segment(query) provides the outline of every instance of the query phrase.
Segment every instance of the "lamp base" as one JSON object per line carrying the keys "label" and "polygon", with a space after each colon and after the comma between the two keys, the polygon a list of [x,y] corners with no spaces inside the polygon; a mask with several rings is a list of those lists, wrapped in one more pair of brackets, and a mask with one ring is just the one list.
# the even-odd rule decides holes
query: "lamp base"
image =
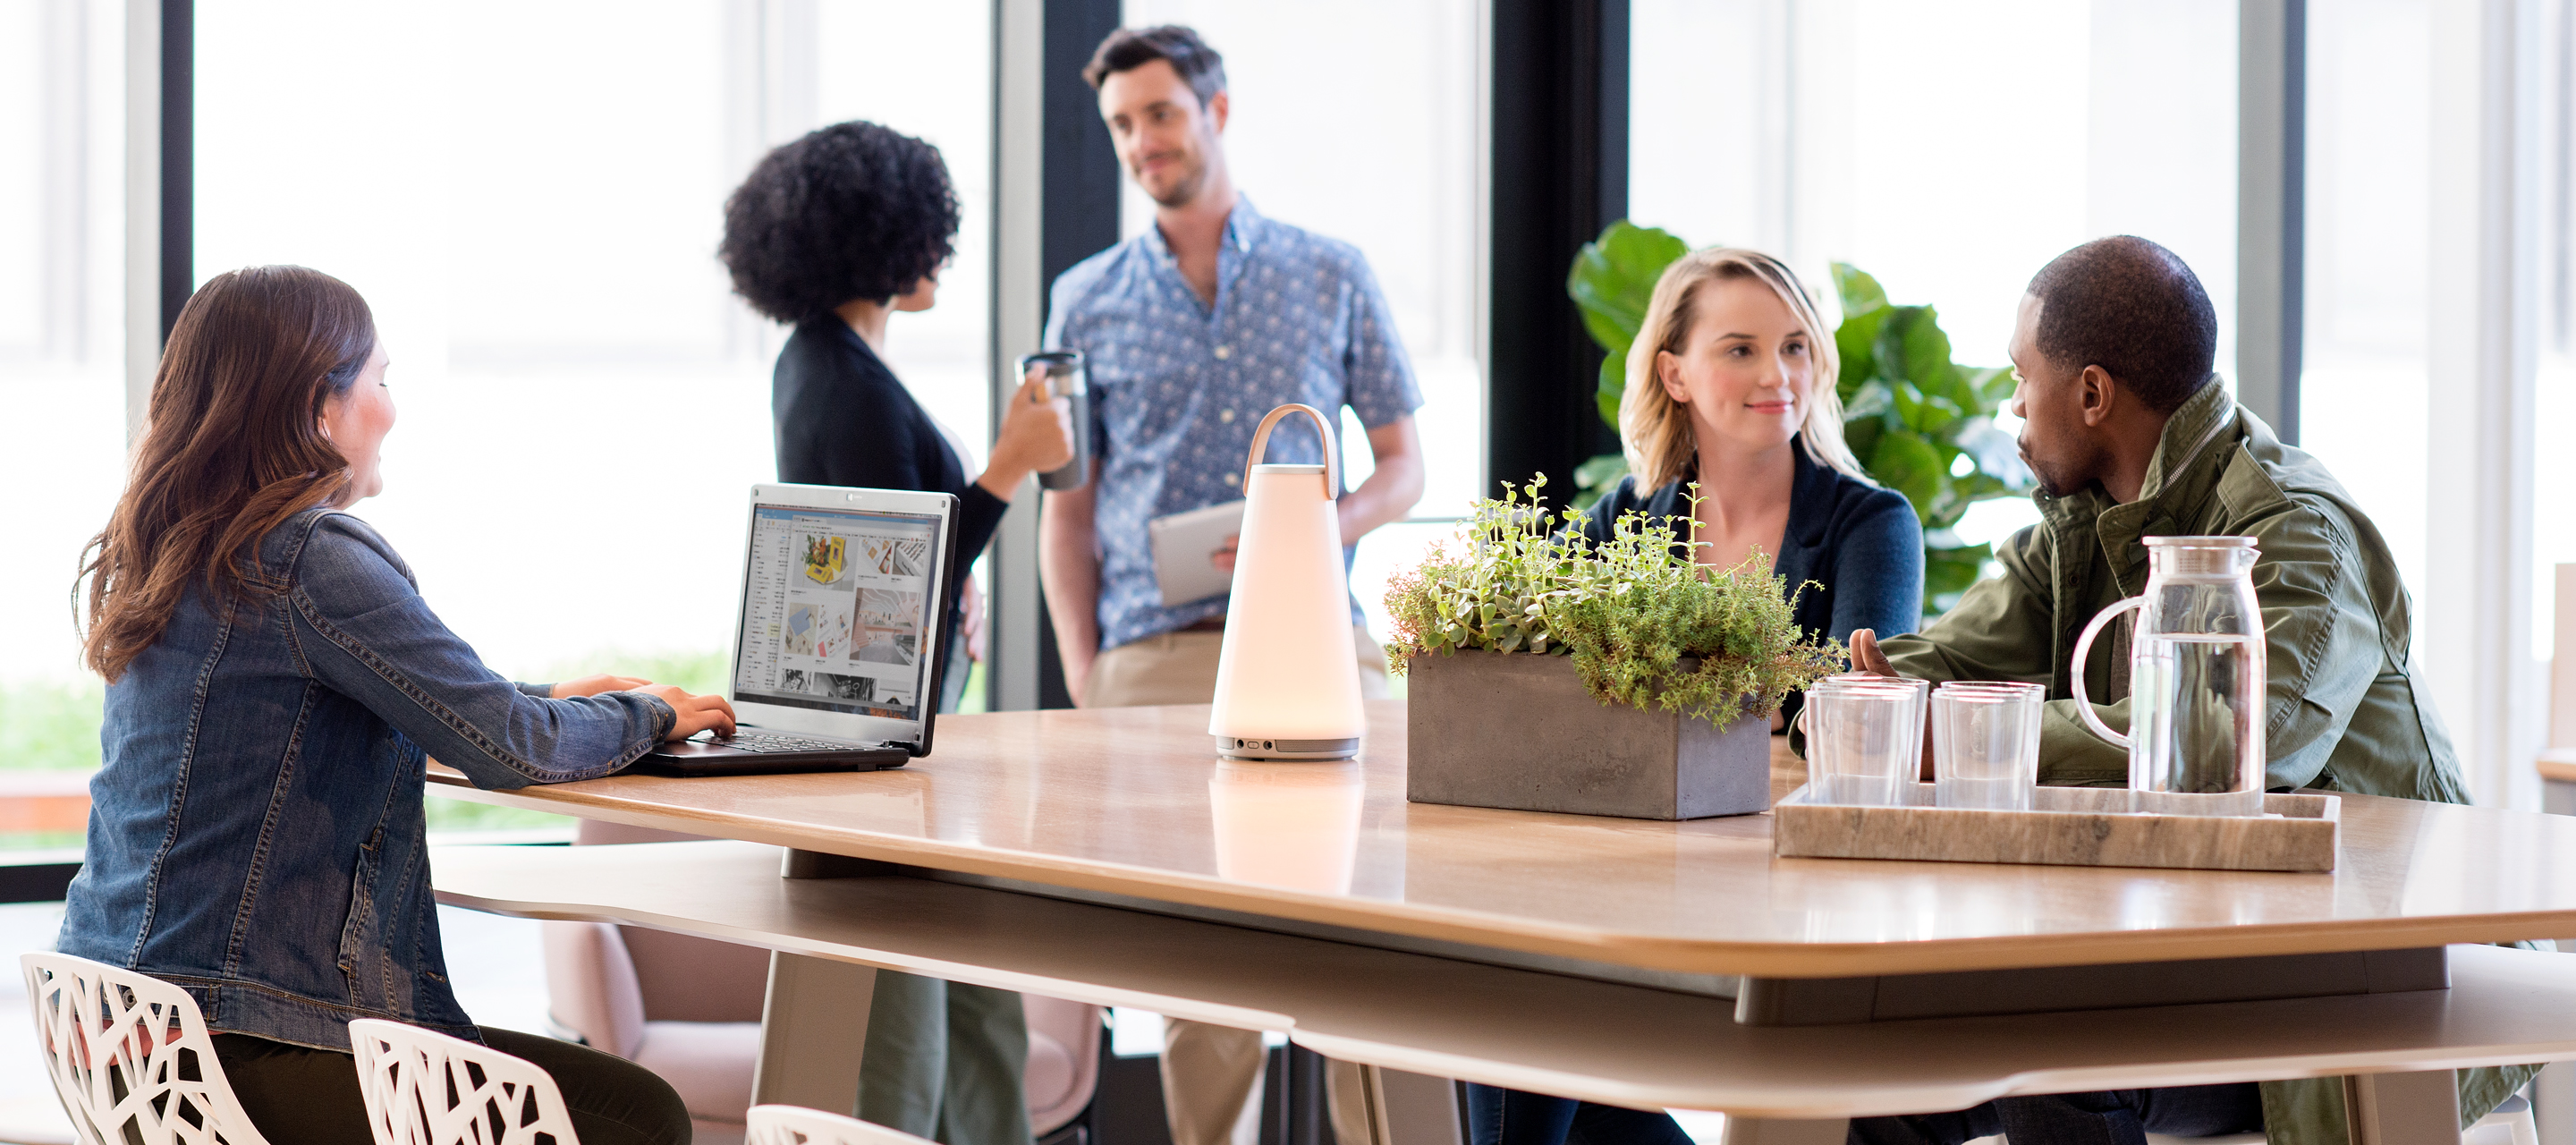
{"label": "lamp base", "polygon": [[1218,752],[1224,758],[1243,760],[1310,761],[1342,760],[1354,757],[1361,741],[1357,738],[1297,740],[1224,736],[1215,736]]}

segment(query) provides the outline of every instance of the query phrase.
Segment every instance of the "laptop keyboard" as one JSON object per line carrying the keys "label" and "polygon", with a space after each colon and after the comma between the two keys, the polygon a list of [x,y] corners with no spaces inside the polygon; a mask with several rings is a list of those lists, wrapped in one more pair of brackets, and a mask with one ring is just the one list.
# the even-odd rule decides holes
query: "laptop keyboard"
{"label": "laptop keyboard", "polygon": [[710,734],[697,741],[711,745],[758,753],[789,753],[869,750],[860,745],[844,742],[816,740],[784,735],[752,732],[742,732],[730,738],[720,738]]}

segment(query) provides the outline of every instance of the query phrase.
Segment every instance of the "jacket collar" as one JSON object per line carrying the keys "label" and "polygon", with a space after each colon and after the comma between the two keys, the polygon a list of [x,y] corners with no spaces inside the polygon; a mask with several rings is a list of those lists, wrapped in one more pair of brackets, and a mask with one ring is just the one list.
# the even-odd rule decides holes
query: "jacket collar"
{"label": "jacket collar", "polygon": [[2203,505],[2215,492],[2230,452],[2227,448],[2246,434],[2237,406],[2216,375],[2172,414],[2161,432],[2137,500],[2123,504],[2114,501],[2097,483],[2065,496],[2037,498],[2044,515],[2064,534],[2086,528],[2097,536],[2114,575],[2125,592],[2135,587],[2145,556],[2140,537],[2193,532]]}
{"label": "jacket collar", "polygon": [[834,313],[829,311],[808,320],[801,327],[824,341],[826,345],[840,346],[844,351],[856,353],[863,359],[884,367],[885,363],[850,324]]}

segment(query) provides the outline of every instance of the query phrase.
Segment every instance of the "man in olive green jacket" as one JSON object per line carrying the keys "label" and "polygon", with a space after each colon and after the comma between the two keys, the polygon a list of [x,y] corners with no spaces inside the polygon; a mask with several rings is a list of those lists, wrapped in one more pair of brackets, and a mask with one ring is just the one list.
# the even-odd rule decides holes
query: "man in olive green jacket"
{"label": "man in olive green jacket", "polygon": [[[2143,535],[2251,535],[2260,551],[2253,578],[2267,633],[2269,788],[2307,787],[2434,801],[2467,803],[2452,746],[2410,657],[2410,603],[2384,539],[2322,463],[2283,442],[2214,378],[2215,314],[2192,271],[2162,246],[2126,235],[2078,246],[2039,272],[2023,301],[2011,344],[2023,455],[2037,478],[2043,520],[1999,546],[2000,575],[1982,580],[1920,634],[1877,641],[1864,629],[1852,638],[1857,668],[1936,680],[2012,680],[2047,684],[2039,774],[2042,784],[2125,786],[2127,751],[2091,734],[2076,712],[2070,677],[2081,669],[2098,715],[2115,729],[2128,726],[2127,626],[2114,626],[2080,669],[2070,661],[2076,637],[2100,610],[2141,591],[2148,571]],[[1855,1141],[1936,1141],[1985,1123],[2025,1125],[2033,1139],[2070,1131],[2105,1140],[2139,1140],[2143,1128],[2196,1136],[2263,1128],[2274,1145],[2338,1145],[2348,1139],[2340,1078],[2263,1083],[2259,1091],[2260,1125],[2226,1127],[2258,1108],[2241,1086],[2007,1100],[1961,1114],[1854,1122]],[[2463,1124],[2482,1116],[2529,1079],[2536,1066],[2459,1071]],[[2176,1109],[2203,1119],[2170,1127],[2150,1123]]]}

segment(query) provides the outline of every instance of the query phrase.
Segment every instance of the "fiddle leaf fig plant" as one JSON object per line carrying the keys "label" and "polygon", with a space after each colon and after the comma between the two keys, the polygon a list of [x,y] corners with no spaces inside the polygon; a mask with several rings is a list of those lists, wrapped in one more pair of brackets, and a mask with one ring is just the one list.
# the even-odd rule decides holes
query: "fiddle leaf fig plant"
{"label": "fiddle leaf fig plant", "polygon": [[1847,264],[1835,263],[1832,272],[1844,315],[1835,335],[1841,366],[1838,391],[1844,406],[1844,438],[1869,475],[1910,499],[1923,529],[1925,550],[1924,605],[1927,617],[1948,610],[1978,577],[1992,556],[1991,544],[1965,545],[1953,530],[1969,506],[1979,500],[2030,495],[2034,483],[2012,436],[1995,426],[1994,415],[2011,396],[2014,384],[2008,367],[1959,367],[1933,307],[1892,305],[1875,278]]}
{"label": "fiddle leaf fig plant", "polygon": [[[1608,352],[1599,370],[1595,399],[1602,417],[1615,431],[1625,387],[1626,355],[1644,320],[1656,281],[1667,266],[1685,256],[1691,248],[1680,238],[1660,229],[1637,227],[1623,220],[1612,223],[1599,238],[1580,248],[1568,279],[1568,292],[1578,306],[1589,334]],[[1625,470],[1624,460],[1618,460],[1618,470],[1600,488],[1607,490]]]}
{"label": "fiddle leaf fig plant", "polygon": [[[1932,306],[1893,305],[1876,279],[1849,264],[1834,263],[1832,273],[1843,319],[1833,334],[1841,366],[1837,389],[1844,407],[1844,438],[1871,478],[1908,496],[1923,528],[1925,551],[1924,615],[1934,617],[1954,605],[1992,557],[1990,544],[1965,545],[1954,530],[1969,505],[1981,500],[2028,495],[2034,485],[2011,436],[1995,426],[1993,417],[2013,391],[2008,368],[1959,366]],[[1619,220],[1580,250],[1569,273],[1568,290],[1595,340],[1608,352],[1595,390],[1603,420],[1616,429],[1625,386],[1624,365],[1658,276],[1692,247],[1675,235]],[[1588,507],[1628,473],[1623,456],[1598,456],[1578,467],[1577,507]]]}
{"label": "fiddle leaf fig plant", "polygon": [[1837,641],[1808,639],[1794,620],[1794,595],[1762,568],[1760,554],[1734,569],[1718,572],[1691,560],[1696,537],[1677,537],[1670,525],[1632,512],[1615,523],[1612,537],[1597,546],[1581,540],[1582,514],[1570,508],[1548,515],[1539,494],[1545,477],[1521,488],[1506,485],[1504,498],[1479,501],[1457,537],[1466,549],[1435,548],[1419,566],[1392,579],[1386,598],[1397,637],[1386,646],[1391,672],[1403,674],[1413,656],[1476,651],[1569,656],[1586,687],[1601,703],[1677,712],[1725,725],[1746,715],[1768,717],[1788,695],[1845,666],[1845,652]]}

